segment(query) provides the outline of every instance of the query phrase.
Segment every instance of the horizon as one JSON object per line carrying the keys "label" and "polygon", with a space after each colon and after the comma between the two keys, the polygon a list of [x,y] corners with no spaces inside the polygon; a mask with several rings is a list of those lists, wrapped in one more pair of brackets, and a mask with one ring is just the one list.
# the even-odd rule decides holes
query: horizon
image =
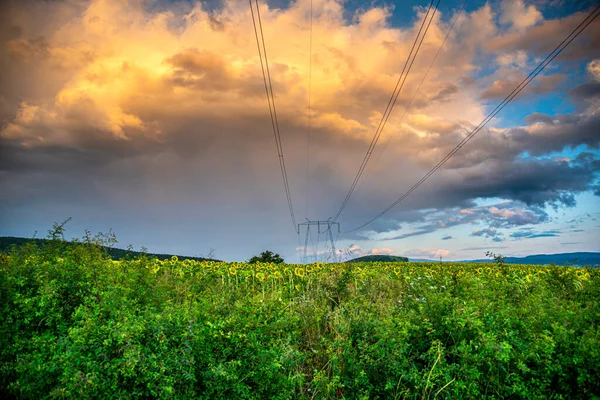
{"label": "horizon", "polygon": [[[288,262],[300,262],[306,233],[293,230],[281,175],[249,4],[237,1],[104,0],[8,1],[0,4],[0,188],[0,236],[29,237],[71,217],[65,228],[67,239],[81,238],[86,230],[115,233],[119,244],[156,253],[198,257],[214,248],[216,259],[243,261],[267,249],[280,254]],[[507,257],[600,251],[600,57],[600,19],[596,19],[534,80],[447,163],[388,213],[361,229],[335,237],[338,251],[352,250],[355,258],[366,255],[397,255],[409,258],[455,260],[482,259],[487,250]],[[429,1],[303,0],[272,0],[259,2],[292,205],[297,222],[333,218],[343,202],[376,131],[426,13]],[[594,1],[569,2],[538,0],[442,0],[361,180],[339,218],[343,232],[359,227],[385,209],[418,181],[477,126],[593,9]],[[326,254],[325,235],[309,235],[309,254]]]}
{"label": "horizon", "polygon": [[[537,257],[566,256],[580,254],[588,254],[600,256],[600,252],[570,252],[566,253],[548,253],[532,254],[521,256],[507,256],[501,253],[495,254],[484,255],[484,257],[478,258],[457,260],[439,259],[432,259],[413,257],[405,257],[401,254],[393,254],[377,255],[373,254],[359,255],[348,254],[340,255],[338,261],[312,261],[308,260],[307,263],[315,262],[324,263],[346,262],[356,260],[367,257],[403,257],[412,262],[447,262],[451,263],[458,262],[474,262],[487,261],[491,263],[498,263],[494,258],[498,256],[504,259],[523,259]],[[117,243],[110,245],[106,244],[102,245],[108,249],[112,249],[121,251],[161,256],[174,256],[186,258],[197,258],[222,262],[239,262],[241,261],[220,260],[212,256],[209,248],[209,254],[198,254],[194,255],[186,254],[181,254],[161,253],[153,252],[143,246],[139,249],[132,248],[130,245],[124,246]],[[0,239],[14,239],[52,241],[50,237],[33,237],[29,238],[9,236],[0,236]],[[82,243],[81,238],[65,238],[65,242],[71,242]],[[249,260],[243,260],[240,262],[246,262]],[[275,256],[280,256],[276,252]],[[258,256],[261,254],[256,254],[253,256]],[[290,263],[284,260],[285,263]]]}

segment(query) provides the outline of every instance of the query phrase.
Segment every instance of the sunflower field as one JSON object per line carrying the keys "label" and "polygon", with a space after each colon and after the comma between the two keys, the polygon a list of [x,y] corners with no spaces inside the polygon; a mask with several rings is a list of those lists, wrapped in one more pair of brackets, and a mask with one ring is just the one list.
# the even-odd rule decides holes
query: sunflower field
{"label": "sunflower field", "polygon": [[502,399],[600,399],[600,269],[551,266],[505,265],[490,263],[440,263],[256,264],[146,259],[113,261],[92,243],[72,246],[22,247],[0,256],[0,397],[30,399],[54,398],[277,399]]}

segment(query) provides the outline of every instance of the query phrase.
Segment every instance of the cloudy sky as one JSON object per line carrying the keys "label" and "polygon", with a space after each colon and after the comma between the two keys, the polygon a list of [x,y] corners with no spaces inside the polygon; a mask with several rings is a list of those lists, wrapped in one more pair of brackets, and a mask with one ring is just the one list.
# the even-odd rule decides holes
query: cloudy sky
{"label": "cloudy sky", "polygon": [[[73,217],[67,226],[67,236],[81,237],[85,229],[115,232],[121,246],[147,247],[150,251],[202,256],[215,247],[217,259],[243,260],[269,247],[291,261],[298,261],[303,240],[292,228],[271,125],[248,1],[91,0],[5,1],[0,7],[0,236],[43,236],[54,222]],[[352,248],[355,255],[377,253],[448,259],[482,258],[487,250],[508,255],[600,250],[600,17],[448,163],[397,207],[364,229],[338,235],[337,249]],[[308,106],[311,0],[262,0],[260,7],[292,200],[297,220],[324,220],[336,214],[369,146],[426,12],[429,1],[313,0],[311,110]],[[343,233],[362,225],[398,198],[458,144],[591,11],[594,1],[526,0],[481,1],[465,0],[442,0],[363,178],[339,220]],[[323,237],[310,236],[311,250],[324,251]]]}

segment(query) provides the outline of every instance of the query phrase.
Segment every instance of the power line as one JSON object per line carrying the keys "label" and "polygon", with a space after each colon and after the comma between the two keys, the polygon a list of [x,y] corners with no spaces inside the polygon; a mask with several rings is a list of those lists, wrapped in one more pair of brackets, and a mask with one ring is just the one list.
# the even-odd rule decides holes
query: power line
{"label": "power line", "polygon": [[[398,122],[400,124],[411,107],[416,97],[438,57],[440,55],[441,51],[453,29],[458,19],[462,13],[468,0],[464,0],[461,7],[455,17],[442,42],[423,77],[413,95],[409,103],[405,108],[403,113]],[[386,140],[382,149],[373,163],[370,164],[370,168],[367,172],[367,177],[361,182],[363,183],[366,181],[388,146],[391,141],[397,133],[395,130]],[[362,186],[358,185],[357,190]]]}
{"label": "power line", "polygon": [[448,161],[453,156],[465,145],[492,119],[512,100],[551,62],[584,30],[599,16],[598,10],[600,10],[599,5],[539,64],[494,110],[478,125],[451,151],[422,178],[406,192],[381,212],[365,223],[354,229],[344,232],[347,233],[354,232],[365,227],[388,212],[407,197]]}
{"label": "power line", "polygon": [[[295,232],[297,227],[293,206],[283,151],[275,104],[266,48],[263,31],[258,0],[255,0],[258,23],[259,30],[257,27],[252,0],[249,0],[250,9],[251,11],[254,29],[264,82],[269,108],[279,161],[281,171],[285,189],[288,206]],[[258,29],[260,33],[261,40],[259,40]],[[264,66],[263,63],[263,52],[264,54]],[[261,49],[261,41],[262,43],[262,52]],[[266,66],[266,75],[265,73]]]}
{"label": "power line", "polygon": [[[418,32],[402,71],[387,105],[381,120],[377,128],[374,136],[369,146],[352,184],[341,206],[332,221],[337,221],[351,197],[368,163],[374,149],[385,126],[393,108],[402,89],[418,53],[428,30],[438,8],[440,0],[438,0],[428,22],[427,21],[435,0],[431,0],[429,7]],[[426,23],[427,22],[427,26],[422,36],[421,33]]]}
{"label": "power line", "polygon": [[305,193],[306,191],[305,204],[305,214],[308,214],[308,202],[310,187],[309,183],[310,169],[310,152],[311,130],[311,95],[312,73],[312,42],[313,20],[313,1],[311,0],[310,3],[310,22],[309,45],[309,71],[308,94],[308,111],[307,142],[306,165],[306,186]]}

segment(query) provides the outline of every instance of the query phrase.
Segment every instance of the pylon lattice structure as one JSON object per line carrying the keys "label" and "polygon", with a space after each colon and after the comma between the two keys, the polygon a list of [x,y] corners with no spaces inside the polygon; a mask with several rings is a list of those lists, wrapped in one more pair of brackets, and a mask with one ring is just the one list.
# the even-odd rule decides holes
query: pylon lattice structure
{"label": "pylon lattice structure", "polygon": [[309,258],[308,253],[309,238],[311,237],[311,227],[316,227],[317,239],[317,243],[313,255],[313,261],[317,262],[319,257],[318,250],[318,243],[321,234],[325,234],[329,241],[330,247],[329,251],[324,254],[328,254],[327,258],[330,258],[334,262],[338,262],[338,258],[333,237],[332,228],[337,227],[337,233],[340,234],[340,223],[329,220],[319,221],[313,221],[306,218],[306,222],[298,224],[298,234],[300,234],[302,227],[305,227],[306,232],[303,252],[302,263],[307,263]]}

